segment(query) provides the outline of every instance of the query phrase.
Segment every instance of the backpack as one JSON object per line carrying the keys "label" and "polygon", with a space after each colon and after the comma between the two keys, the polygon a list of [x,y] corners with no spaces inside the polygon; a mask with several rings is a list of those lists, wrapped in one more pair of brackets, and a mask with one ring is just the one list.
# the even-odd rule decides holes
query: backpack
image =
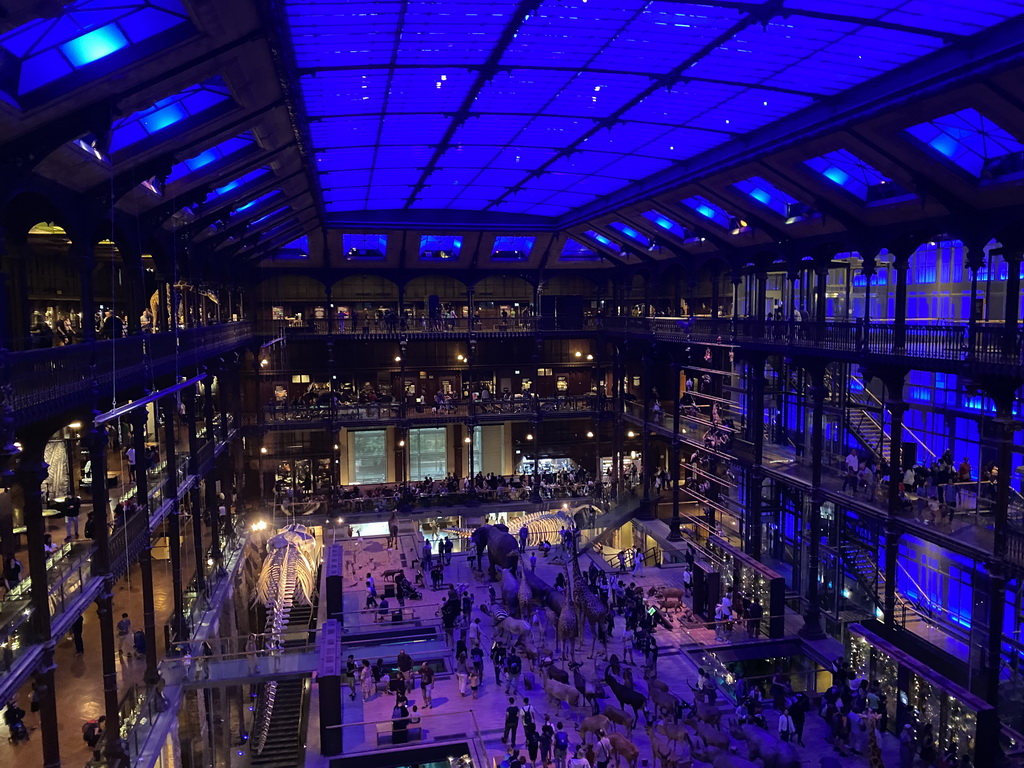
{"label": "backpack", "polygon": [[522,715],[524,727],[534,726],[534,711],[532,706],[528,709],[524,707],[522,711]]}
{"label": "backpack", "polygon": [[568,734],[563,731],[558,731],[555,736],[555,745],[557,749],[564,750],[568,748],[569,742]]}
{"label": "backpack", "polygon": [[521,661],[518,656],[512,658],[509,665],[509,670],[510,674],[517,675],[521,673]]}
{"label": "backpack", "polygon": [[97,721],[87,721],[82,727],[83,739],[88,745],[92,746],[96,736],[99,725]]}

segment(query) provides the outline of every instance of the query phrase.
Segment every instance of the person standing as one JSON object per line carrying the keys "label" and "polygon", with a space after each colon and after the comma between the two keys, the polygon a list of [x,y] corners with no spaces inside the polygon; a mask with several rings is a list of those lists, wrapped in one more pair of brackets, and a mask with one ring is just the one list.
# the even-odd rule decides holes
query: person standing
{"label": "person standing", "polygon": [[[81,500],[77,495],[65,500],[64,509],[67,539],[79,539],[79,519],[81,504]],[[74,532],[72,535],[72,528]]]}
{"label": "person standing", "polygon": [[129,446],[125,452],[126,459],[128,464],[129,476],[129,481],[133,483],[135,482],[136,470],[136,452],[133,446]]}
{"label": "person standing", "polygon": [[900,768],[912,768],[916,750],[916,746],[913,726],[908,722],[904,727],[899,738],[899,762]]}
{"label": "person standing", "polygon": [[353,655],[349,653],[346,663],[346,681],[350,690],[350,699],[355,701],[356,685],[356,679],[358,672],[357,666]]}
{"label": "person standing", "polygon": [[434,681],[434,671],[428,665],[425,660],[419,668],[420,682],[423,698],[423,705],[427,708],[432,708],[432,688]]}
{"label": "person standing", "polygon": [[795,724],[788,708],[785,708],[779,717],[778,724],[778,735],[780,740],[784,742],[789,742],[793,737],[795,733]]}
{"label": "person standing", "polygon": [[397,666],[400,673],[409,690],[413,689],[413,675],[412,671],[413,665],[413,661],[403,648],[397,656]]}
{"label": "person standing", "polygon": [[480,624],[481,620],[478,618],[470,624],[467,633],[467,638],[472,648],[479,648],[481,644],[482,634],[482,630]]}
{"label": "person standing", "polygon": [[527,526],[523,525],[519,530],[519,550],[521,553],[525,553],[529,534],[529,530]]}
{"label": "person standing", "polygon": [[505,712],[505,721],[502,742],[506,744],[510,747],[514,748],[516,740],[518,728],[520,711],[516,705],[514,697],[509,696],[509,704]]}
{"label": "person standing", "polygon": [[122,613],[122,618],[118,621],[116,626],[118,638],[118,652],[120,657],[125,657],[125,645],[128,644],[128,651],[127,658],[131,659],[131,622],[127,613]]}
{"label": "person standing", "polygon": [[549,715],[545,715],[543,724],[539,731],[541,764],[546,768],[552,757],[551,753],[553,744],[554,734],[554,728],[551,723]]}
{"label": "person standing", "polygon": [[364,658],[360,672],[360,685],[364,703],[369,702],[374,691],[375,685],[373,677],[373,672],[369,661]]}
{"label": "person standing", "polygon": [[83,634],[84,614],[77,617],[72,626],[72,633],[75,649],[75,655],[79,656],[83,655],[84,651]]}
{"label": "person standing", "polygon": [[458,688],[461,697],[465,697],[466,695],[469,672],[469,668],[467,658],[465,653],[460,653],[457,659],[456,666],[456,673]]}
{"label": "person standing", "polygon": [[506,671],[507,679],[505,691],[506,695],[514,691],[517,694],[522,671],[522,662],[514,647],[509,652],[506,661]]}
{"label": "person standing", "polygon": [[503,644],[495,642],[491,650],[491,657],[495,678],[495,683],[500,686],[501,680],[501,672],[505,665],[506,657],[506,650]]}
{"label": "person standing", "polygon": [[597,744],[595,748],[595,762],[596,768],[607,768],[610,761],[613,755],[613,750],[610,742],[604,730],[599,730]]}

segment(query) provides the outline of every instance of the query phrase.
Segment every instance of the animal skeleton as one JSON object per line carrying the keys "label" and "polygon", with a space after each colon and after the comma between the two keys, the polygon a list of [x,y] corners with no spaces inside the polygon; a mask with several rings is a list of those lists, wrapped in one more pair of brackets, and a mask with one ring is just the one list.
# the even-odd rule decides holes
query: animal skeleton
{"label": "animal skeleton", "polygon": [[[311,605],[316,583],[316,575],[319,546],[314,538],[303,525],[293,524],[285,527],[267,541],[267,553],[253,596],[253,602],[262,602],[268,612],[264,648],[271,651],[281,648],[282,640],[293,605]],[[277,680],[268,680],[255,727],[256,737],[256,753],[260,754],[265,746],[276,694]]]}

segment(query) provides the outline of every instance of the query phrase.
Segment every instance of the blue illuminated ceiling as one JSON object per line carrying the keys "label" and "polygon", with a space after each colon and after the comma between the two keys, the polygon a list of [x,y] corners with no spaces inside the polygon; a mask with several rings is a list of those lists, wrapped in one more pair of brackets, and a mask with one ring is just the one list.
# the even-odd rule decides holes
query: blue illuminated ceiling
{"label": "blue illuminated ceiling", "polygon": [[706,4],[637,0],[533,0],[524,3],[415,0],[345,1],[285,0],[285,10],[327,214],[338,220],[374,211],[460,211],[557,217],[867,81],[1019,14],[1019,4],[875,0],[870,4],[808,0]]}

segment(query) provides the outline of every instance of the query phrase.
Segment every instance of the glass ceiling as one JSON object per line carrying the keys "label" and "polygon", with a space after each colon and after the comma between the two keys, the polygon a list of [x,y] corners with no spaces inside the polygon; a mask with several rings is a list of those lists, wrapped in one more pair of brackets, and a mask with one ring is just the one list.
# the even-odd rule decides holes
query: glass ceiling
{"label": "glass ceiling", "polygon": [[844,1],[800,0],[714,4],[637,0],[544,0],[516,3],[505,0],[335,0],[284,0],[326,207],[330,214],[391,209],[461,210],[557,216],[786,116],[1019,14],[1024,2],[874,0],[869,4]]}

